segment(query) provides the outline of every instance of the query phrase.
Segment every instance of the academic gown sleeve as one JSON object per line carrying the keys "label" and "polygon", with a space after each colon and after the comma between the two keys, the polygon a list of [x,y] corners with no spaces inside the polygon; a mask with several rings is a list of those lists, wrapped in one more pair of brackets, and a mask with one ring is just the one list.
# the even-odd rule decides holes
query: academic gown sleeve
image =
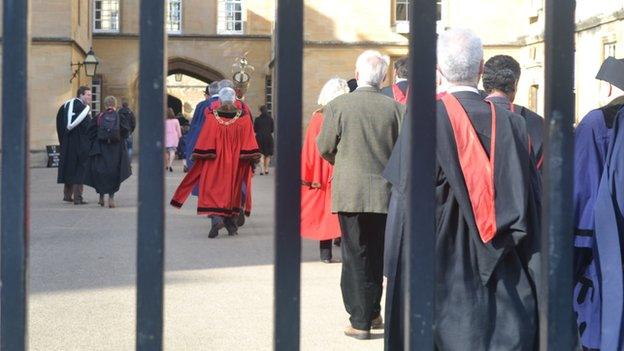
{"label": "academic gown sleeve", "polygon": [[318,150],[323,158],[333,165],[335,160],[337,149],[341,134],[340,121],[338,117],[334,113],[331,107],[331,104],[327,104],[324,109],[324,122],[320,133],[317,139]]}
{"label": "academic gown sleeve", "polygon": [[624,234],[624,190],[622,184],[624,184],[624,122],[624,114],[619,114],[614,129],[614,136],[610,146],[598,192],[595,205],[595,238],[600,269],[600,282],[602,302],[600,345],[600,350],[621,350],[624,346],[621,335],[624,321],[624,279],[622,267],[622,241]]}
{"label": "academic gown sleeve", "polygon": [[63,138],[66,130],[67,116],[66,109],[64,103],[59,109],[57,113],[56,122],[56,126],[57,136],[59,141],[59,145],[63,143]]}
{"label": "academic gown sleeve", "polygon": [[321,188],[325,180],[323,178],[323,169],[321,160],[321,156],[316,145],[316,137],[319,135],[323,121],[323,117],[321,112],[315,113],[308,126],[306,133],[302,150],[302,167],[301,172],[302,184],[311,188]]}
{"label": "academic gown sleeve", "polygon": [[240,117],[241,121],[243,124],[243,144],[241,148],[240,157],[241,160],[254,160],[260,158],[260,153],[253,128],[253,125],[250,117],[249,119],[246,114]]}

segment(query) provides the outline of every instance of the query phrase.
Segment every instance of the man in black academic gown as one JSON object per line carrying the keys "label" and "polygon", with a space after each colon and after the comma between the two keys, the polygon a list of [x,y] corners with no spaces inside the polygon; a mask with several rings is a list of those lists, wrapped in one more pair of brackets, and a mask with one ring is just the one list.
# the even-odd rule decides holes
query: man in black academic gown
{"label": "man in black academic gown", "polygon": [[395,83],[389,86],[382,89],[382,93],[387,96],[394,99],[399,102],[403,104],[407,104],[408,81],[408,77],[409,73],[408,68],[408,57],[403,57],[394,62],[394,69]]}
{"label": "man in black academic gown", "polygon": [[90,87],[82,86],[78,89],[77,97],[69,100],[62,105],[57,114],[56,124],[57,128],[57,133],[60,145],[60,158],[57,182],[64,185],[64,196],[63,201],[72,202],[76,205],[86,204],[82,197],[85,169],[90,147],[90,142],[88,130],[91,119],[90,112],[90,107],[92,95]]}
{"label": "man in black academic gown", "polygon": [[484,89],[488,95],[485,100],[491,101],[499,107],[521,115],[525,118],[527,126],[527,131],[531,140],[531,148],[534,155],[537,168],[540,170],[543,162],[543,139],[544,119],[536,113],[525,107],[515,104],[514,102],[521,73],[521,68],[519,64],[513,57],[505,55],[496,55],[488,60],[484,65],[483,82]]}
{"label": "man in black academic gown", "polygon": [[[448,351],[481,350],[507,350],[530,351],[538,348],[538,322],[536,285],[539,281],[539,223],[538,178],[529,152],[526,125],[523,118],[485,102],[476,87],[483,69],[483,51],[480,39],[468,30],[454,29],[441,34],[438,43],[438,78],[449,88],[437,104],[436,193],[436,233],[418,233],[436,237],[435,261],[436,281],[421,284],[435,284],[435,349]],[[409,127],[404,126],[384,175],[394,186],[388,217],[385,271],[387,277],[385,350],[404,350],[404,285],[403,236],[407,219],[406,202],[407,184],[411,177],[407,168]],[[417,114],[404,119],[420,118]]]}

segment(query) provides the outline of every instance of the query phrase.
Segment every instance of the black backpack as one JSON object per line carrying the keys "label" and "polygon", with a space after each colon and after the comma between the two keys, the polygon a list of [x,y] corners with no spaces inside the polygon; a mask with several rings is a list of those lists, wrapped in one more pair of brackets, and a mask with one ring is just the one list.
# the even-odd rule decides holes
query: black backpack
{"label": "black backpack", "polygon": [[97,117],[97,123],[98,127],[97,132],[97,137],[99,140],[106,141],[112,143],[119,142],[121,138],[120,133],[120,125],[119,116],[116,111],[111,109],[103,112]]}

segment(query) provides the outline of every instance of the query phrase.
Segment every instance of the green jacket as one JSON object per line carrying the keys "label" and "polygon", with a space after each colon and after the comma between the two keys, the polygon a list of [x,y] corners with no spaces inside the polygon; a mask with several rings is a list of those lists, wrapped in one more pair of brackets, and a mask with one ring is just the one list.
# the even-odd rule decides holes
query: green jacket
{"label": "green jacket", "polygon": [[399,130],[406,108],[392,99],[380,93],[378,89],[370,87],[361,87],[352,93],[339,96],[324,107],[324,121],[322,130],[317,139],[317,144],[322,157],[335,165],[332,186],[332,212],[371,213],[387,213],[391,188],[390,184],[381,176],[388,161],[399,134]]}

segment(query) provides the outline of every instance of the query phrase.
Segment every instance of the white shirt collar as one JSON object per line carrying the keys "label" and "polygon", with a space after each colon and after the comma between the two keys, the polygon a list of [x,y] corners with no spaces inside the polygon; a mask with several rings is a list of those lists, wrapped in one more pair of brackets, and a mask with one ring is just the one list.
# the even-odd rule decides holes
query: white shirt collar
{"label": "white shirt collar", "polygon": [[406,81],[409,79],[403,78],[397,78],[396,81],[396,83],[400,83],[401,82]]}
{"label": "white shirt collar", "polygon": [[460,85],[456,85],[458,86],[451,86],[447,88],[446,92],[448,93],[465,92],[463,91],[473,92],[479,94],[481,94],[480,93],[477,88],[470,86]]}

